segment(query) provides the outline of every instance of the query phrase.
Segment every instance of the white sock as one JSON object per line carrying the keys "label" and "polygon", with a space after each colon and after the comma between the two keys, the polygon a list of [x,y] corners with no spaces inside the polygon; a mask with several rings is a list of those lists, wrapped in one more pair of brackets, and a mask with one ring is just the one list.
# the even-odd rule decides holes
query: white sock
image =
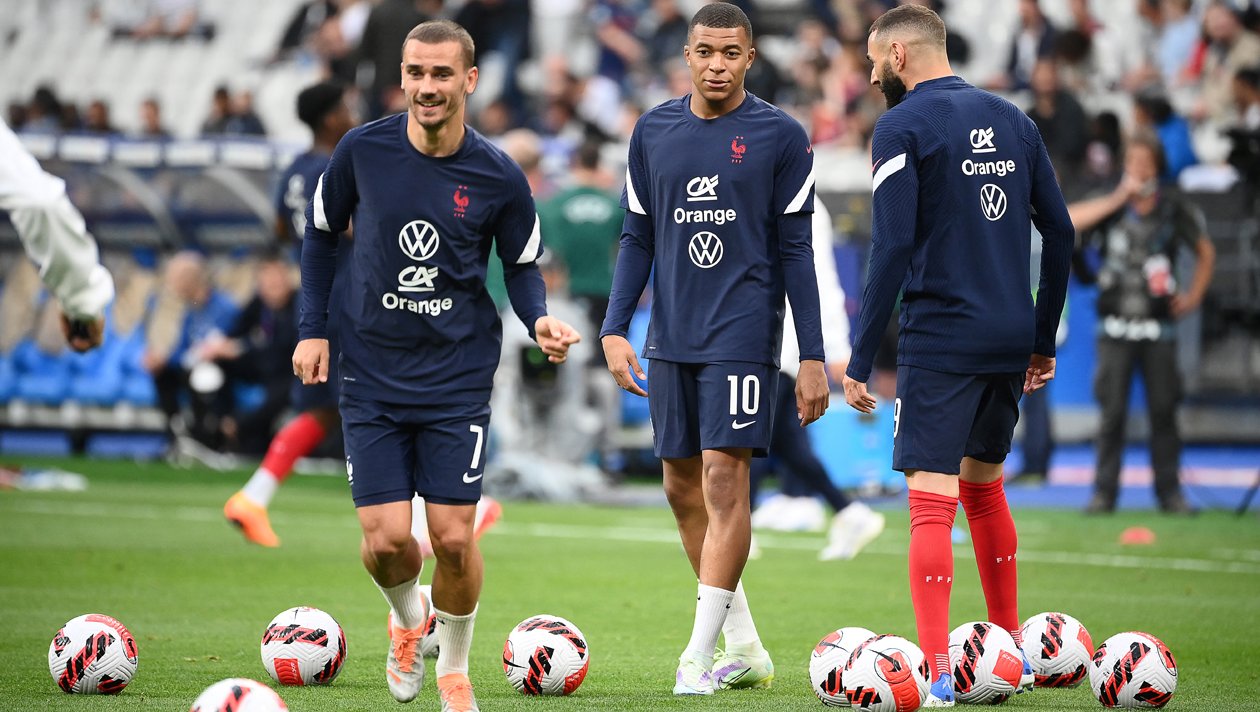
{"label": "white sock", "polygon": [[394,617],[394,625],[406,629],[413,629],[422,626],[427,618],[427,612],[424,600],[421,594],[417,577],[395,586],[387,588],[377,583],[378,587],[391,607]]}
{"label": "white sock", "polygon": [[439,647],[439,655],[435,667],[435,674],[439,678],[452,673],[468,674],[468,660],[477,609],[475,607],[473,612],[462,616],[457,616],[435,609]]}
{"label": "white sock", "polygon": [[722,630],[728,650],[753,651],[760,646],[760,640],[751,613],[741,580],[737,585]]}
{"label": "white sock", "polygon": [[280,484],[279,479],[274,474],[260,466],[241,490],[245,497],[255,504],[265,509],[269,504]]}
{"label": "white sock", "polygon": [[696,615],[692,635],[684,654],[697,653],[707,657],[710,667],[718,638],[736,592],[699,584]]}

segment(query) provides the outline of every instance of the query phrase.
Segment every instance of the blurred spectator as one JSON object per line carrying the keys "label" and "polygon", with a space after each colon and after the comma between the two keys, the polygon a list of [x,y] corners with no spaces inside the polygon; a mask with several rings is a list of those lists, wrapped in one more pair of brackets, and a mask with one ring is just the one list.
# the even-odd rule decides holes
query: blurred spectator
{"label": "blurred spectator", "polygon": [[22,131],[28,121],[29,113],[26,105],[16,101],[9,103],[8,112],[8,124],[13,131]]}
{"label": "blurred spectator", "polygon": [[476,127],[485,137],[496,138],[501,136],[511,128],[514,122],[512,109],[503,100],[495,100],[480,111],[476,118]]}
{"label": "blurred spectator", "polygon": [[485,92],[492,91],[493,79],[497,74],[501,82],[501,92],[497,98],[501,98],[517,112],[525,107],[517,82],[517,69],[528,53],[530,17],[528,0],[468,0],[455,17],[455,21],[468,31],[474,42],[477,54],[476,60],[482,74],[478,88]]}
{"label": "blurred spectator", "polygon": [[1158,52],[1157,56],[1160,71],[1167,86],[1176,86],[1184,82],[1186,70],[1199,39],[1201,31],[1198,18],[1193,11],[1193,0],[1161,0],[1159,7],[1160,28]]}
{"label": "blurred spectator", "polygon": [[1040,132],[1053,164],[1063,180],[1063,174],[1074,175],[1084,158],[1088,139],[1088,123],[1083,107],[1071,93],[1060,87],[1056,63],[1052,58],[1037,60],[1031,78],[1031,86],[1034,96],[1034,103],[1028,112]]}
{"label": "blurred spectator", "polygon": [[158,139],[165,139],[170,138],[170,134],[162,123],[160,102],[154,97],[148,97],[141,103],[141,130],[140,135],[145,138]]}
{"label": "blurred spectator", "polygon": [[1234,78],[1234,98],[1238,113],[1237,125],[1248,131],[1260,131],[1260,68],[1246,68],[1238,71]]}
{"label": "blurred spectator", "polygon": [[541,169],[542,144],[538,135],[530,129],[514,129],[504,134],[498,143],[504,152],[520,166],[528,181],[535,201],[543,201],[553,192],[555,187]]}
{"label": "blurred spectator", "polygon": [[182,38],[190,34],[208,36],[212,34],[212,28],[208,25],[198,23],[198,0],[148,0],[145,4],[142,18],[138,24],[130,27],[123,26],[116,29],[116,33],[130,36],[136,39],[145,39],[156,37]]}
{"label": "blurred spectator", "polygon": [[832,59],[840,52],[840,44],[828,34],[826,27],[819,21],[810,19],[801,23],[797,30],[796,45],[797,52],[792,67],[792,77],[795,83],[796,91],[795,102],[799,105],[808,105],[823,98],[823,76],[831,65]]}
{"label": "blurred spectator", "polygon": [[647,52],[652,72],[663,77],[665,73],[664,66],[669,60],[682,56],[684,47],[687,43],[687,31],[689,19],[682,16],[676,0],[653,0],[651,7],[656,24],[647,40]]}
{"label": "blurred spectator", "polygon": [[210,115],[202,125],[202,134],[208,136],[265,136],[266,132],[261,120],[253,109],[253,92],[243,91],[232,97],[226,86],[219,86],[215,91]]}
{"label": "blurred spectator", "polygon": [[232,102],[227,86],[218,86],[214,92],[210,115],[202,125],[201,134],[206,135],[221,135],[226,133],[228,125],[232,117]]}
{"label": "blurred spectator", "polygon": [[116,132],[110,121],[108,104],[100,100],[94,100],[88,107],[86,111],[86,118],[83,126],[84,130],[91,133],[106,134],[112,134]]}
{"label": "blurred spectator", "polygon": [[224,133],[228,135],[257,136],[266,136],[266,130],[260,118],[255,111],[253,105],[253,93],[248,91],[244,91],[237,94],[232,101],[232,112]]}
{"label": "blurred spectator", "polygon": [[568,269],[570,295],[585,306],[589,324],[602,324],[605,316],[625,213],[620,207],[619,199],[608,192],[615,178],[600,166],[600,143],[588,140],[575,152],[571,176],[573,184],[539,206],[538,211],[541,229],[547,243]]}
{"label": "blurred spectator", "polygon": [[1210,118],[1219,123],[1227,124],[1234,109],[1233,78],[1239,69],[1260,65],[1260,37],[1243,27],[1239,17],[1234,10],[1217,0],[1210,5],[1204,14],[1204,29],[1208,42],[1201,72],[1201,97],[1192,114],[1196,120]]}
{"label": "blurred spectator", "polygon": [[[1212,278],[1215,255],[1202,212],[1185,200],[1159,188],[1159,176],[1164,172],[1162,147],[1156,136],[1140,131],[1126,145],[1125,174],[1119,186],[1108,196],[1069,205],[1073,223],[1086,246],[1096,245],[1101,253],[1101,267],[1094,276],[1083,260],[1078,261],[1078,276],[1088,283],[1096,280],[1099,288],[1096,393],[1101,409],[1095,489],[1087,513],[1113,512],[1116,503],[1126,431],[1130,382],[1139,363],[1145,383],[1150,423],[1151,460],[1160,507],[1165,513],[1193,513],[1181,494],[1178,480],[1181,446],[1176,416],[1182,393],[1174,321],[1198,307]],[[1198,261],[1189,287],[1177,284],[1177,260],[1182,246],[1196,253]]]}
{"label": "blurred spectator", "polygon": [[1148,93],[1138,97],[1135,102],[1134,121],[1138,127],[1154,133],[1162,145],[1164,171],[1161,176],[1162,183],[1174,184],[1182,170],[1198,162],[1195,155],[1188,122],[1183,118],[1175,114],[1168,100],[1161,95]]}
{"label": "blurred spectator", "polygon": [[[216,364],[225,374],[224,384],[218,391],[218,409],[221,414],[220,427],[226,447],[248,453],[264,453],[271,438],[274,422],[289,404],[291,388],[292,354],[297,342],[297,313],[293,305],[295,291],[288,265],[277,257],[262,262],[257,275],[257,293],[240,314],[234,325],[221,336],[210,336],[201,348],[200,359]],[[238,382],[265,386],[266,396],[259,406],[245,414],[235,414],[234,387]]]}
{"label": "blurred spectator", "polygon": [[287,57],[305,46],[320,30],[326,22],[336,17],[339,11],[337,3],[330,0],[312,0],[299,6],[283,33],[278,47],[272,61],[278,61]]}
{"label": "blurred spectator", "polygon": [[368,112],[368,119],[373,120],[386,114],[386,91],[399,85],[401,80],[401,51],[407,35],[416,25],[434,18],[442,11],[442,0],[383,0],[372,8],[365,25],[357,52],[357,64],[367,63],[371,67],[370,78],[365,96]]}
{"label": "blurred spectator", "polygon": [[552,57],[567,57],[574,40],[586,30],[582,25],[585,3],[581,0],[531,0],[533,56],[545,62]]}
{"label": "blurred spectator", "polygon": [[62,117],[62,105],[50,87],[46,86],[41,86],[36,89],[27,111],[27,120],[24,125],[23,129],[28,132],[51,133],[59,131],[61,127]]}
{"label": "blurred spectator", "polygon": [[[215,396],[222,383],[221,370],[216,383],[214,369],[201,369],[202,378],[191,389],[189,379],[195,368],[206,363],[199,352],[208,341],[222,338],[236,323],[240,310],[227,295],[212,287],[203,257],[197,252],[183,251],[172,257],[166,267],[165,281],[167,291],[184,302],[187,308],[176,345],[168,356],[149,349],[142,357],[142,366],[153,375],[158,394],[159,405],[169,418],[172,430],[180,436],[186,432],[203,443],[217,448],[221,444],[220,417]],[[180,416],[180,392],[189,389],[192,405],[192,423],[186,423]]]}
{"label": "blurred spectator", "polygon": [[[787,86],[779,69],[766,55],[758,53],[754,61],[745,74],[744,85],[746,90],[764,101],[775,103],[781,100],[781,95]],[[691,91],[693,86],[685,62],[681,60],[681,49],[678,55],[684,73],[681,78],[686,81],[687,86],[682,95]],[[671,69],[675,62],[665,62],[659,69],[663,77],[672,85]],[[755,50],[757,46],[757,38],[754,34],[752,45]],[[671,91],[671,98],[676,95]]]}
{"label": "blurred spectator", "polygon": [[1005,74],[999,75],[990,81],[990,86],[994,89],[1024,90],[1029,88],[1033,70],[1038,60],[1053,55],[1056,32],[1043,13],[1037,0],[1019,0],[1020,28],[1013,38],[1009,53]]}
{"label": "blurred spectator", "polygon": [[596,73],[620,85],[624,83],[630,70],[639,64],[645,57],[645,49],[634,33],[638,18],[628,6],[629,0],[595,0],[589,13],[589,23],[599,44],[599,55]]}
{"label": "blurred spectator", "polygon": [[1086,161],[1077,186],[1071,187],[1065,186],[1065,198],[1074,199],[1085,193],[1107,186],[1114,185],[1120,177],[1120,155],[1122,139],[1119,119],[1113,112],[1101,112],[1092,120],[1090,128],[1090,141],[1086,148]]}

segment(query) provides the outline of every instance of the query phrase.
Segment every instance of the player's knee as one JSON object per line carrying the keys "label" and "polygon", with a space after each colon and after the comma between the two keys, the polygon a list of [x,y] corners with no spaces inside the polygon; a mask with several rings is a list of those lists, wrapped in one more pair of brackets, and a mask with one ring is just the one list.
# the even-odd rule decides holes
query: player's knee
{"label": "player's knee", "polygon": [[472,528],[454,527],[439,531],[431,531],[430,536],[435,556],[445,564],[459,565],[474,544],[474,536]]}
{"label": "player's knee", "polygon": [[695,484],[681,478],[667,476],[664,480],[664,489],[667,500],[674,509],[698,506],[703,507],[704,498],[702,489]]}
{"label": "player's knee", "polygon": [[724,516],[733,515],[749,510],[749,488],[747,478],[739,476],[739,472],[733,470],[729,472],[714,468],[709,473],[706,483],[707,500],[712,514],[720,518]]}
{"label": "player's knee", "polygon": [[405,555],[412,542],[412,536],[410,530],[395,532],[380,529],[364,533],[364,546],[375,559],[382,560],[394,559]]}

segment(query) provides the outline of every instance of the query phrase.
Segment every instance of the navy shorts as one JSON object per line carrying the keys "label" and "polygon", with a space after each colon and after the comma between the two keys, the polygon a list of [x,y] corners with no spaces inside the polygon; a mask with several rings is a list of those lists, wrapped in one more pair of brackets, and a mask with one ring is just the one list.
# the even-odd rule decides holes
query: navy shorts
{"label": "navy shorts", "polygon": [[416,493],[433,503],[459,505],[476,504],[481,497],[482,479],[486,462],[485,449],[489,430],[490,408],[488,404],[445,405],[428,407],[394,405],[354,398],[343,393],[340,402],[349,480],[356,507],[411,500]]}
{"label": "navy shorts", "polygon": [[955,374],[902,365],[898,367],[897,398],[894,404],[894,437],[893,470],[920,470],[949,474],[959,474],[962,459],[967,456],[989,464],[1002,464],[1010,451],[1013,432],[1019,416],[1018,406],[1025,378],[1025,373],[977,374]]}
{"label": "navy shorts", "polygon": [[686,363],[652,360],[648,373],[649,408],[654,432],[654,450],[657,457],[675,459],[699,456],[703,450],[721,448],[751,448],[755,457],[765,457],[771,441],[778,382],[778,369],[773,365],[744,362]]}

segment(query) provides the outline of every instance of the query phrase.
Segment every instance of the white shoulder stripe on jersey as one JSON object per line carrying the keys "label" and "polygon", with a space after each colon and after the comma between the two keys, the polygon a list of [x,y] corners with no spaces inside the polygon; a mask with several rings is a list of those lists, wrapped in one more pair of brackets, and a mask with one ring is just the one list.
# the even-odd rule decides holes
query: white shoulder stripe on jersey
{"label": "white shoulder stripe on jersey", "polygon": [[541,255],[541,242],[540,221],[536,212],[534,225],[528,241],[516,263],[519,264],[525,264],[536,261]]}
{"label": "white shoulder stripe on jersey", "polygon": [[325,212],[322,193],[323,189],[323,174],[321,173],[316,185],[313,197],[313,210],[314,224],[317,229],[327,232],[331,232]]}
{"label": "white shoulder stripe on jersey", "polygon": [[906,163],[906,154],[904,153],[889,160],[879,167],[874,176],[873,182],[872,195],[880,187],[883,182],[891,176],[905,167]]}
{"label": "white shoulder stripe on jersey", "polygon": [[636,193],[631,176],[629,167],[627,167],[626,174],[626,184],[627,197],[629,208],[632,212],[642,215],[647,215]]}
{"label": "white shoulder stripe on jersey", "polygon": [[802,186],[796,195],[786,208],[783,214],[790,214],[800,211],[809,195],[810,189],[814,186],[815,180],[814,168],[811,163],[811,169]]}

